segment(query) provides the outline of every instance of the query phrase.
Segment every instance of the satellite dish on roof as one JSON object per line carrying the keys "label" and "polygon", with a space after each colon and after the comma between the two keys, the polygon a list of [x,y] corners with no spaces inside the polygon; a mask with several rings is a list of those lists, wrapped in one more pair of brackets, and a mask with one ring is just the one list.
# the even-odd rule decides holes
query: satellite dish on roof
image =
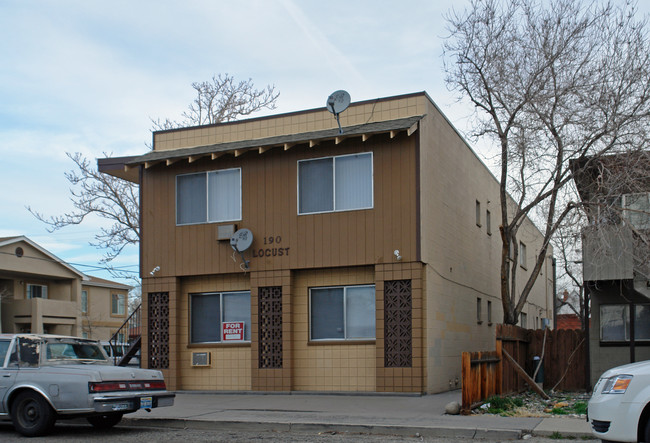
{"label": "satellite dish on roof", "polygon": [[347,109],[350,104],[351,100],[350,94],[344,90],[338,90],[329,95],[327,101],[326,106],[329,112],[333,113],[336,117],[339,128],[339,133],[343,133],[340,123],[339,114]]}
{"label": "satellite dish on roof", "polygon": [[[245,271],[249,269],[249,262],[251,261],[245,259],[243,252],[250,248],[252,244],[253,240],[253,236],[252,232],[248,229],[240,229],[233,234],[230,239],[230,244],[233,249],[240,254],[243,262],[240,266],[244,265],[243,266],[243,270]],[[234,253],[233,258],[234,260]]]}

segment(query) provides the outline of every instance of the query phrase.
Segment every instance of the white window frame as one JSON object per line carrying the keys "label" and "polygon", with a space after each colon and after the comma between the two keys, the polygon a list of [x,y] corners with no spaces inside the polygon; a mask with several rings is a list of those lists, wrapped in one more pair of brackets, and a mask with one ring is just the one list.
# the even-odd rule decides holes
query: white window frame
{"label": "white window frame", "polygon": [[[230,221],[240,221],[242,218],[242,202],[243,198],[242,179],[242,167],[237,167],[235,168],[231,168],[214,170],[183,174],[178,174],[175,178],[175,217],[177,226],[186,226],[203,224],[218,223]],[[239,173],[239,212],[238,217],[230,219],[230,218],[225,219],[211,220],[209,219],[210,209],[209,174],[223,172],[232,171],[236,169]],[[206,200],[205,205],[206,217],[205,221],[201,221],[186,223],[179,223],[178,192],[178,178],[191,175],[205,175],[206,193]]]}
{"label": "white window frame", "polygon": [[[251,297],[251,292],[247,290],[245,291],[219,291],[211,292],[189,293],[189,325],[188,342],[191,344],[217,344],[224,343],[222,339],[222,335],[224,319],[224,295],[237,295],[248,296],[250,301]],[[192,304],[193,297],[210,296],[215,296],[213,295],[219,296],[219,312],[220,318],[215,320],[215,324],[217,324],[218,340],[214,341],[194,341],[192,334],[192,325],[193,321]],[[244,336],[244,340],[236,341],[229,340],[225,343],[251,343],[251,338],[246,339],[246,335],[251,335],[251,321],[252,315],[250,303],[248,304],[249,315],[247,320],[244,325],[245,331]],[[231,320],[226,320],[226,322],[231,322]]]}
{"label": "white window frame", "polygon": [[[44,299],[48,299],[48,286],[43,284],[31,283],[27,283],[26,288],[26,297],[29,299],[40,298]],[[33,297],[31,291],[32,286],[33,287],[38,287],[42,288],[41,291],[41,296],[39,297]]]}
{"label": "white window frame", "polygon": [[[317,287],[309,288],[309,313],[308,311],[309,319],[309,340],[314,342],[325,341],[351,342],[358,341],[363,341],[376,340],[376,317],[375,320],[375,329],[373,330],[374,334],[372,337],[363,337],[347,338],[347,313],[346,304],[347,290],[351,288],[372,288],[374,293],[376,294],[376,289],[375,284],[368,284],[366,285],[353,285],[333,286]],[[312,338],[312,324],[311,320],[312,316],[312,290],[318,290],[321,289],[343,289],[343,320],[344,330],[343,332],[344,338]],[[375,304],[374,315],[376,315],[377,306],[376,305],[376,296],[375,294]]]}
{"label": "white window frame", "polygon": [[[298,215],[307,215],[327,213],[343,212],[372,209],[374,208],[374,153],[370,151],[371,152],[361,152],[336,156],[331,156],[298,160],[297,165],[297,209]],[[361,155],[370,155],[370,193],[370,206],[346,209],[336,209],[336,162],[338,158],[351,157]],[[332,203],[333,210],[307,212],[301,212],[300,207],[300,164],[306,162],[322,160],[325,159],[332,159],[333,163],[332,168],[332,184],[333,188]]]}

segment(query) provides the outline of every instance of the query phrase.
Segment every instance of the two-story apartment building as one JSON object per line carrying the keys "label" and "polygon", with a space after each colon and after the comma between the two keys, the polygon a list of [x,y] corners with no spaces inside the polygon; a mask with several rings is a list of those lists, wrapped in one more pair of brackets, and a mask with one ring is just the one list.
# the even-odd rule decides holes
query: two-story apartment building
{"label": "two-story apartment building", "polygon": [[[461,352],[494,348],[494,325],[503,319],[498,280],[501,251],[498,183],[425,92],[354,103],[340,115],[342,132],[333,115],[323,108],[227,123],[153,133],[153,150],[141,156],[99,159],[99,170],[140,184],[141,244],[141,274],[143,281],[143,365],[163,370],[171,389],[200,390],[439,392],[460,387]],[[534,327],[553,315],[552,272],[550,258],[524,310],[527,326]],[[521,230],[521,279],[526,278],[541,235],[529,221]]]}
{"label": "two-story apartment building", "polygon": [[127,316],[127,303],[130,286],[86,275],[60,259],[28,238],[23,236],[0,238],[0,290],[1,332],[28,332],[80,336],[107,341],[124,322]]}
{"label": "two-story apartment building", "polygon": [[573,168],[576,172],[575,183],[582,199],[589,222],[582,232],[583,274],[584,285],[591,298],[591,326],[589,340],[591,384],[595,383],[600,375],[607,369],[632,362],[650,359],[650,155],[646,152],[612,155],[596,159],[592,158],[573,163]]}

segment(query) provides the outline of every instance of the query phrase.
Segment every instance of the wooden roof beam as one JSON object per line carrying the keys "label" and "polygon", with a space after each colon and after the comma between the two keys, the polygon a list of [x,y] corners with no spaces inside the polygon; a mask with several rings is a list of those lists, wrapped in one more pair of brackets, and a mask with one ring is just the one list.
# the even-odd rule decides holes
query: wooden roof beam
{"label": "wooden roof beam", "polygon": [[175,163],[180,160],[182,159],[180,158],[171,158],[166,160],[166,166],[169,166]]}
{"label": "wooden roof beam", "polygon": [[312,148],[315,146],[319,145],[320,142],[316,140],[310,140],[309,143],[309,147]]}
{"label": "wooden roof beam", "polygon": [[407,135],[410,136],[416,131],[417,131],[418,127],[418,122],[415,122],[407,131]]}
{"label": "wooden roof beam", "polygon": [[222,156],[224,154],[221,152],[217,153],[212,153],[211,156],[211,160],[214,160]]}
{"label": "wooden roof beam", "polygon": [[[159,160],[155,160],[153,161],[149,161],[144,163],[145,170],[146,169],[148,169],[152,167],[157,164],[161,163],[163,161]],[[125,165],[125,171],[127,171],[132,168],[130,167]]]}
{"label": "wooden roof beam", "polygon": [[197,155],[189,156],[188,160],[190,162],[188,163],[192,163],[208,155],[209,154],[201,154]]}
{"label": "wooden roof beam", "polygon": [[366,133],[362,134],[362,142],[366,142],[373,134],[364,134]]}
{"label": "wooden roof beam", "polygon": [[288,150],[296,144],[294,143],[284,143],[284,151],[287,151]]}

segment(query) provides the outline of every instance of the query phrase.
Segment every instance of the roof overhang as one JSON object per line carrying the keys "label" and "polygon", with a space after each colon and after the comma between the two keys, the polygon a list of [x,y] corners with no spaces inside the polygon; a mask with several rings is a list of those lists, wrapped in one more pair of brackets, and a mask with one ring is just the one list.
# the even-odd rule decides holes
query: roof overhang
{"label": "roof overhang", "polygon": [[194,162],[200,159],[209,158],[214,160],[224,155],[232,155],[238,157],[247,152],[255,152],[261,155],[272,149],[280,148],[284,150],[288,150],[295,146],[303,144],[313,147],[325,142],[332,141],[337,144],[351,138],[360,138],[363,143],[375,135],[388,133],[392,139],[402,132],[406,132],[409,137],[419,128],[419,122],[424,117],[420,115],[405,118],[344,127],[342,133],[336,128],[317,131],[246,140],[169,150],[155,151],[139,156],[107,158],[98,160],[98,171],[139,184],[139,167],[146,169],[161,164],[168,166],[181,161]]}

